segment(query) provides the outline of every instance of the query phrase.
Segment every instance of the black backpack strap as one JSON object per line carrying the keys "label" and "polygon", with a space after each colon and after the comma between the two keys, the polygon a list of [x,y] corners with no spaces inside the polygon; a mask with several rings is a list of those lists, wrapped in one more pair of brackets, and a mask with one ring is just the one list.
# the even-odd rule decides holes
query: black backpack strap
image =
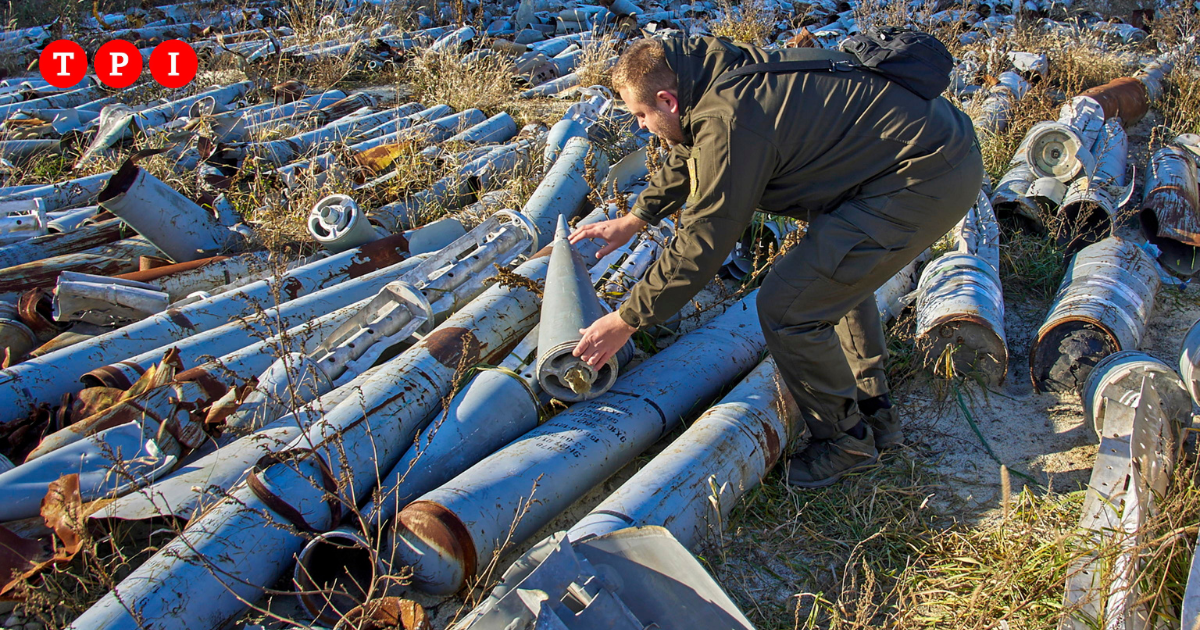
{"label": "black backpack strap", "polygon": [[729,70],[720,75],[715,83],[741,76],[759,73],[780,73],[818,71],[833,72],[847,72],[863,68],[862,64],[846,59],[812,59],[810,60],[782,61],[750,64]]}

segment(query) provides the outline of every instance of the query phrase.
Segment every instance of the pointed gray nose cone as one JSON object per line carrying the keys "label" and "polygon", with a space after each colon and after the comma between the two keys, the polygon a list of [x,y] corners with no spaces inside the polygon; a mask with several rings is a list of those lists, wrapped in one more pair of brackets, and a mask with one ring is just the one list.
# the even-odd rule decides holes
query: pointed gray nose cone
{"label": "pointed gray nose cone", "polygon": [[591,399],[607,391],[617,379],[618,364],[615,356],[597,370],[572,354],[582,336],[579,331],[588,327],[607,312],[596,295],[585,261],[568,239],[569,234],[565,218],[560,216],[549,264],[542,305],[536,371],[538,381],[547,393],[565,402],[577,402]]}

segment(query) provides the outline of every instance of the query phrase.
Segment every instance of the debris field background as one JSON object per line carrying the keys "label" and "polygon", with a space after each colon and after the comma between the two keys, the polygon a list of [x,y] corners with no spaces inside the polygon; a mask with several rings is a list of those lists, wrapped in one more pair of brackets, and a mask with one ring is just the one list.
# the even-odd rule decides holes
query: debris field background
{"label": "debris field background", "polygon": [[[56,21],[38,32],[49,16],[10,1],[0,61],[15,85],[47,38],[70,35],[93,48],[110,37],[128,37],[144,49],[161,38],[182,37],[202,50],[201,73],[191,87],[169,92],[145,80],[112,100],[139,108],[245,80],[254,84],[221,110],[259,105],[288,90],[368,95],[372,113],[415,101],[425,108],[445,103],[456,114],[478,107],[486,118],[507,111],[517,128],[554,125],[570,107],[599,93],[578,90],[602,82],[623,39],[673,28],[777,46],[806,37],[827,48],[861,25],[914,22],[947,40],[959,61],[971,59],[978,67],[950,97],[975,116],[1014,51],[1046,54],[1048,68],[1013,105],[1004,132],[980,133],[992,186],[1001,179],[1020,140],[1035,122],[1057,119],[1060,105],[1083,90],[1134,74],[1161,53],[1179,52],[1160,96],[1138,123],[1126,129],[1132,193],[1114,232],[1134,242],[1146,242],[1135,216],[1152,153],[1180,134],[1200,132],[1200,83],[1195,44],[1200,3],[1087,5],[1043,2],[904,3],[640,2],[638,17],[608,24],[572,58],[575,80],[555,81],[568,67],[516,65],[495,41],[516,37],[493,26],[518,14],[517,4],[291,0],[265,3],[189,3],[159,7],[117,2],[47,4]],[[1035,392],[1030,379],[1030,351],[1065,269],[1064,249],[1052,237],[1003,219],[999,245],[1008,377],[990,385],[968,369],[950,373],[919,345],[911,306],[888,325],[894,400],[900,405],[908,445],[885,454],[873,469],[826,490],[798,491],[785,485],[779,465],[724,520],[714,515],[707,538],[694,551],[751,620],[760,628],[962,627],[967,628],[1037,628],[1058,625],[1069,561],[1084,552],[1075,526],[1098,446],[1077,392]],[[281,273],[288,262],[320,250],[309,230],[310,209],[331,194],[346,194],[369,216],[394,208],[378,236],[454,215],[468,231],[499,207],[520,211],[546,173],[539,150],[515,176],[494,178],[495,204],[477,203],[477,195],[444,195],[397,220],[393,203],[410,200],[479,157],[468,142],[443,144],[440,163],[421,153],[428,143],[415,135],[371,160],[354,157],[355,132],[276,164],[264,153],[233,169],[228,146],[213,148],[213,116],[177,111],[161,131],[140,129],[97,149],[97,135],[85,122],[61,133],[51,117],[19,116],[9,107],[3,140],[64,139],[26,156],[11,144],[3,166],[4,186],[42,185],[117,170],[134,151],[163,150],[140,158],[138,165],[189,199],[239,218],[253,232],[239,248],[273,253],[245,275],[254,279]],[[23,602],[0,602],[0,629],[63,628],[178,533],[185,523],[164,521],[76,526],[83,543],[78,553],[31,576],[15,588]],[[1156,521],[1144,574],[1156,619],[1175,627],[1200,513],[1190,462],[1181,466],[1163,508],[1177,518],[1168,527]],[[803,231],[759,221],[748,237],[750,272],[731,262],[672,326],[638,336],[629,369],[717,315],[749,291],[769,260]],[[1200,315],[1200,288],[1176,279],[1160,288],[1139,349],[1175,368],[1184,336]],[[682,432],[679,428],[591,491],[521,544],[510,545],[496,561],[493,579],[534,543],[577,522]],[[322,627],[298,604],[290,572],[230,627]],[[491,590],[487,582],[447,598],[405,592],[426,607],[435,628],[447,628]],[[609,114],[594,148],[614,164],[640,142],[625,119]],[[159,256],[153,246],[107,252],[101,276],[137,271],[140,256]],[[535,3],[540,39],[554,36],[564,10],[592,6],[573,1]],[[2,524],[23,537],[64,544],[39,516]],[[262,144],[308,130],[292,120],[257,130]],[[341,168],[296,169],[285,182],[277,168],[316,157]],[[589,202],[621,209],[617,196],[598,190]],[[84,320],[71,330],[96,335],[106,328]],[[25,290],[0,271],[11,294]],[[603,176],[588,173],[588,186],[596,189]],[[650,168],[662,147],[650,142]],[[949,238],[935,247],[934,257],[951,246]],[[31,436],[2,434],[14,444]],[[421,31],[445,26],[431,38]],[[112,95],[98,87],[93,99]]]}

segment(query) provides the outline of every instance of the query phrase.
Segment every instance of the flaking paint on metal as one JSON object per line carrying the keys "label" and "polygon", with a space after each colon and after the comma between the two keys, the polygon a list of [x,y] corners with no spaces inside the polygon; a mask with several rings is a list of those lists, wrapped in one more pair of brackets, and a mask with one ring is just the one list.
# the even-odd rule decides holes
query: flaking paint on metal
{"label": "flaking paint on metal", "polygon": [[405,259],[409,251],[407,239],[401,234],[394,234],[382,239],[361,246],[353,261],[347,268],[347,275],[351,278],[357,278],[382,268],[390,266]]}

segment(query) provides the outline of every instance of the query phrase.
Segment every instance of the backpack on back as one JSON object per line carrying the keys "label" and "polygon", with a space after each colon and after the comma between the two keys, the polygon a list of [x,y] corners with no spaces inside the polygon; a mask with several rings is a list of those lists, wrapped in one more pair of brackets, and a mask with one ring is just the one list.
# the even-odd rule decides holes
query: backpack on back
{"label": "backpack on back", "polygon": [[[820,58],[806,60],[780,61],[750,64],[727,71],[720,76],[717,81],[744,75],[765,72],[839,71],[866,70],[880,75],[927,100],[935,100],[949,85],[954,60],[942,42],[932,35],[911,29],[889,27],[880,29],[874,28],[848,38],[841,45],[842,51],[853,56],[855,60]],[[802,49],[819,56],[822,49]]]}

